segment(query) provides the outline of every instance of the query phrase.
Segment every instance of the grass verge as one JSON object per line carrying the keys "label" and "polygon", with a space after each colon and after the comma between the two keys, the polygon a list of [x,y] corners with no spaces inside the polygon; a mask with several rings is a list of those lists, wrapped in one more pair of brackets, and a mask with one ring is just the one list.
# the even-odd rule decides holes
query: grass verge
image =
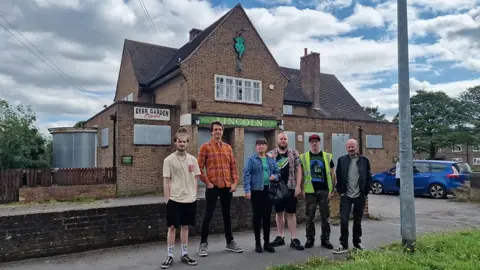
{"label": "grass verge", "polygon": [[395,270],[466,270],[475,270],[479,269],[480,261],[480,230],[471,229],[459,231],[427,234],[417,239],[417,251],[413,254],[403,253],[401,243],[396,243],[388,245],[376,250],[356,252],[352,252],[351,256],[345,261],[335,261],[324,258],[314,257],[303,263],[298,263],[279,266],[268,268],[271,270],[314,270],[318,269],[325,270],[378,270],[382,269]]}

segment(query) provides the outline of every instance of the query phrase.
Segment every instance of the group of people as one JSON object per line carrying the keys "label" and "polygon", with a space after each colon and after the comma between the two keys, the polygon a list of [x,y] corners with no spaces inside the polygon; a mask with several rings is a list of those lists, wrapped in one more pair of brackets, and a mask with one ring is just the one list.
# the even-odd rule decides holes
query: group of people
{"label": "group of people", "polygon": [[[249,157],[243,169],[243,186],[246,199],[251,201],[253,216],[252,216],[255,240],[255,251],[259,253],[265,251],[271,253],[275,252],[275,247],[286,245],[284,229],[286,219],[290,235],[290,247],[297,250],[313,247],[315,242],[315,226],[314,222],[318,204],[321,220],[321,246],[332,250],[336,254],[348,252],[349,222],[353,205],[353,246],[357,249],[363,249],[361,242],[362,230],[361,225],[366,199],[368,195],[372,178],[369,160],[358,153],[358,142],[352,139],[346,142],[347,155],[339,157],[335,166],[332,154],[320,149],[321,138],[315,133],[308,138],[310,150],[300,155],[296,150],[288,147],[288,137],[282,131],[277,138],[277,147],[271,151],[267,149],[268,141],[264,138],[256,140],[256,153]],[[218,198],[220,201],[227,251],[240,253],[244,250],[234,240],[231,225],[231,200],[239,182],[236,162],[231,146],[222,141],[224,128],[222,123],[217,121],[210,124],[211,139],[200,147],[198,159],[186,152],[189,136],[185,128],[180,128],[174,136],[176,151],[166,158],[163,165],[164,189],[166,201],[168,234],[167,235],[168,254],[161,267],[168,268],[173,264],[173,257],[176,229],[180,228],[181,252],[181,262],[194,266],[198,262],[190,257],[187,250],[189,226],[194,226],[196,221],[197,181],[201,180],[206,186],[205,196],[206,208],[202,224],[200,245],[198,255],[205,258],[208,254],[208,242],[209,228]],[[335,189],[340,197],[340,212],[341,228],[340,245],[335,249],[330,241],[330,201],[334,194]],[[299,197],[305,197],[306,233],[306,241],[304,247],[296,235],[297,227],[296,212]],[[273,182],[283,182],[288,189],[288,197],[274,204],[269,196],[269,189]],[[275,209],[278,234],[274,240],[270,242],[270,233],[272,208]],[[261,240],[261,231],[263,227],[263,246]]]}

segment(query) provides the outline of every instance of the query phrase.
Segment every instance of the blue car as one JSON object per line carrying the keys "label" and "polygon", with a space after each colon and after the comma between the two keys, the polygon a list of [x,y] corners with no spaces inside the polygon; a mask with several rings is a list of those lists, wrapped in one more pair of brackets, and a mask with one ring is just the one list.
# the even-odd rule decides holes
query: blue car
{"label": "blue car", "polygon": [[[436,199],[442,199],[447,197],[447,195],[452,193],[454,189],[464,184],[468,177],[460,168],[457,162],[452,161],[432,160],[413,160],[414,182],[414,191],[415,195],[423,195],[427,194]],[[390,193],[399,193],[400,189],[395,177],[395,172],[396,168],[392,166],[389,170],[373,175],[373,180],[371,190],[373,194]]]}

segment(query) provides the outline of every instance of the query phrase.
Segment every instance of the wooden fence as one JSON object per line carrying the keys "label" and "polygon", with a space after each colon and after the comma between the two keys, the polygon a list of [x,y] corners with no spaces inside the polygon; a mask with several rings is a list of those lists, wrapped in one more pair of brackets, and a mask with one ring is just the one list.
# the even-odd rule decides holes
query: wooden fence
{"label": "wooden fence", "polygon": [[24,187],[38,187],[61,186],[84,185],[107,184],[116,184],[116,177],[115,168],[64,168],[60,169],[22,169],[0,170],[0,204],[19,201],[19,188]]}

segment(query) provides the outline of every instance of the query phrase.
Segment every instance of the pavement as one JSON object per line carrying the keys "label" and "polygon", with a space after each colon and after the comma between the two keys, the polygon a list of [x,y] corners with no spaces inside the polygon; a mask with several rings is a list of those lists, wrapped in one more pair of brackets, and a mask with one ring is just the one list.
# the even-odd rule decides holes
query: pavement
{"label": "pavement", "polygon": [[[45,258],[40,258],[0,264],[0,269],[17,270],[83,270],[87,269],[102,270],[124,270],[137,269],[146,270],[161,269],[160,265],[166,255],[166,243],[150,243],[141,245],[127,246]],[[180,256],[180,245],[175,245],[175,256],[176,262],[170,269],[229,269],[233,270],[264,269],[269,266],[307,260],[310,256],[325,256],[331,258],[343,258],[347,255],[333,255],[331,250],[327,250],[319,246],[319,239],[313,248],[302,251],[297,251],[285,246],[276,248],[276,252],[272,254],[266,253],[258,254],[254,252],[253,239],[253,232],[233,233],[236,240],[245,250],[242,254],[236,254],[225,251],[225,241],[223,235],[213,235],[209,237],[209,257],[201,258],[196,255],[200,239],[196,237],[190,239],[189,248],[190,254],[198,261],[198,265],[193,267],[181,264],[179,260]],[[416,198],[417,235],[440,230],[453,230],[470,227],[477,227],[480,222],[480,205],[454,202],[450,200],[436,200],[428,198]],[[399,197],[388,195],[369,195],[369,210],[372,217],[379,220],[364,219],[363,224],[363,235],[362,240],[365,247],[370,250],[395,241],[401,240],[400,231]],[[338,245],[339,231],[339,226],[332,226],[331,240],[334,245]],[[305,240],[305,226],[300,226],[297,230],[298,237],[304,244]],[[272,228],[271,238],[276,237],[276,229]],[[320,227],[317,223],[317,240],[319,237]]]}

